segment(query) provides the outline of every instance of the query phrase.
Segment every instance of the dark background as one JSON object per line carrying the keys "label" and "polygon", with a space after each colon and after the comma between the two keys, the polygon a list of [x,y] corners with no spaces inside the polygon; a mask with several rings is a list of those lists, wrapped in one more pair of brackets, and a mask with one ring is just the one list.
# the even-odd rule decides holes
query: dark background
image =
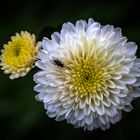
{"label": "dark background", "polygon": [[[34,97],[36,93],[32,90],[35,84],[32,79],[32,77],[36,70],[32,70],[26,77],[13,80],[9,80],[8,75],[4,75],[2,70],[0,73],[0,140],[15,140],[42,139],[47,140],[52,139],[71,140],[103,139],[107,140],[108,139],[118,140],[119,139],[133,139],[139,137],[140,125],[140,99],[137,99],[132,102],[134,109],[131,113],[125,113],[122,120],[116,124],[111,126],[110,130],[102,131],[100,129],[89,132],[84,132],[83,129],[76,129],[71,125],[66,123],[65,121],[61,122],[57,122],[53,119],[48,118],[45,114],[43,103],[35,101]],[[140,47],[140,19],[139,4],[134,1],[105,1],[87,1],[73,0],[65,1],[67,0],[56,1],[30,0],[5,0],[1,1],[0,8],[0,49],[2,48],[3,44],[10,40],[10,36],[22,30],[26,30],[32,33],[36,33],[37,39],[42,29],[47,26],[57,26],[64,22],[70,21],[74,23],[77,19],[87,19],[90,17],[104,25],[107,24],[111,24],[117,27],[122,27],[123,35],[128,37],[129,41],[135,41]],[[139,48],[137,54],[140,58]]]}

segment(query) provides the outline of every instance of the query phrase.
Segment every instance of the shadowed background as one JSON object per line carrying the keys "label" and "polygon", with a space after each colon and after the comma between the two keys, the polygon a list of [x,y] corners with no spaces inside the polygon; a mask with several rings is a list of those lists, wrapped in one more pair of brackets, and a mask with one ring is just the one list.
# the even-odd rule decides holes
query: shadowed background
{"label": "shadowed background", "polygon": [[[100,139],[111,139],[115,140],[122,139],[130,139],[139,136],[140,124],[140,98],[133,101],[134,110],[129,113],[124,113],[122,120],[116,124],[111,126],[110,130],[102,131],[98,129],[91,132],[84,132],[83,129],[75,129],[72,125],[68,124],[64,121],[60,122],[57,122],[53,119],[47,118],[49,117],[45,115],[45,111],[42,102],[36,102],[34,96],[37,94],[32,90],[35,85],[32,79],[33,74],[37,71],[34,69],[26,77],[13,80],[9,80],[8,75],[4,75],[2,70],[0,73],[0,140],[12,140],[43,139],[56,139],[67,140],[71,139],[75,140]],[[10,36],[22,30],[26,30],[32,33],[35,33],[38,41],[39,35],[43,28],[47,26],[51,26],[54,27],[60,25],[61,23],[69,21],[74,23],[77,19],[87,19],[90,17],[104,25],[107,24],[111,24],[117,27],[121,27],[122,29],[123,35],[128,37],[129,41],[135,41],[140,47],[140,16],[138,4],[134,2],[122,1],[118,2],[110,1],[95,1],[91,2],[85,1],[83,2],[79,0],[73,0],[65,1],[67,0],[56,1],[30,0],[26,0],[22,1],[16,0],[9,1],[5,0],[1,5],[0,12],[0,50],[3,44],[10,40]],[[137,54],[140,58],[140,48]]]}

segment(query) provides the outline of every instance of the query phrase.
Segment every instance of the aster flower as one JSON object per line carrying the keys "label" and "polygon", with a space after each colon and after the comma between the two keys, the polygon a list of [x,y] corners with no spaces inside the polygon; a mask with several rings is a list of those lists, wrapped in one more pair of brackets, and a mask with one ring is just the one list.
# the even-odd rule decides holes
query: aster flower
{"label": "aster flower", "polygon": [[29,32],[25,31],[26,32],[21,31],[21,33],[16,33],[16,35],[11,37],[11,41],[7,42],[9,43],[4,45],[4,49],[2,49],[2,53],[0,57],[0,61],[1,61],[0,65],[2,66],[2,70],[4,70],[4,73],[8,74],[12,74],[10,75],[10,79],[12,79],[25,76],[34,66],[35,61],[37,56],[38,48],[37,44],[36,43],[35,35],[33,34],[32,36]]}
{"label": "aster flower", "polygon": [[36,64],[41,70],[34,75],[34,79],[37,84],[34,89],[34,90],[40,93],[36,97],[37,100],[42,101],[49,117],[54,118],[58,121],[66,119],[68,123],[75,125],[75,127],[84,127],[85,130],[92,130],[100,127],[103,130],[108,129],[111,123],[114,124],[121,119],[122,111],[130,112],[132,109],[131,101],[136,97],[140,96],[139,92],[140,80],[140,60],[135,55],[138,46],[133,42],[127,42],[127,38],[122,36],[121,29],[108,25],[103,26],[91,19],[87,21],[81,20],[77,21],[75,25],[69,22],[63,24],[62,29],[60,33],[56,32],[52,34],[51,39],[45,37],[42,41],[42,48],[39,52]]}

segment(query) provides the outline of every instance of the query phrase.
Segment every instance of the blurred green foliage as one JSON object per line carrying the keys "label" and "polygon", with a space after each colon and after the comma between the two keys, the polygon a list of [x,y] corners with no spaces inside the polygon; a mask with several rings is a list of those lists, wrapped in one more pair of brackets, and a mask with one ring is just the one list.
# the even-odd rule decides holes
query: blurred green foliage
{"label": "blurred green foliage", "polygon": [[[104,132],[98,129],[92,132],[84,132],[83,129],[75,129],[64,121],[62,122],[57,122],[53,119],[48,118],[43,107],[43,103],[35,101],[34,95],[35,97],[36,93],[32,90],[35,85],[32,78],[33,74],[37,71],[34,69],[26,77],[13,80],[9,80],[8,75],[4,75],[2,70],[0,73],[0,140],[6,140],[39,139],[68,139],[66,140],[73,139],[79,140],[90,139],[111,139],[115,140],[122,139],[130,139],[139,136],[140,124],[140,99],[136,99],[133,103],[134,109],[131,113],[127,113],[123,115],[123,119],[118,123],[114,125],[108,130]],[[32,0],[23,0],[25,1],[14,0],[10,1],[6,0],[1,4],[0,15],[0,45],[2,49],[4,43],[10,40],[10,36],[22,30],[26,30],[32,33],[35,33],[37,37],[37,40],[41,40],[40,36],[40,31],[43,35],[48,34],[41,31],[44,27],[48,32],[49,36],[54,29],[54,28],[60,25],[61,23],[69,21],[74,22],[79,19],[87,19],[91,17],[102,24],[111,24],[117,27],[121,27],[123,32],[124,36],[127,36],[130,41],[135,41],[140,47],[140,36],[139,38],[140,30],[140,14],[138,11],[139,6],[135,1],[131,2],[125,1],[91,1],[93,2],[76,0],[64,1],[65,0],[57,1],[48,1],[42,0],[38,1]],[[140,58],[140,51],[138,48],[138,55]],[[47,27],[51,27],[51,30],[47,30],[46,26]]]}

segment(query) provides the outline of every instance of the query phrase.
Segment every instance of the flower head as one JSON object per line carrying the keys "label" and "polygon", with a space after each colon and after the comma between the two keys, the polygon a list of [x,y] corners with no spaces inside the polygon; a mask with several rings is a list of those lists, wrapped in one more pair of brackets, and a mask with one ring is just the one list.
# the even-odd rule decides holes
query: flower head
{"label": "flower head", "polygon": [[91,19],[87,22],[83,20],[77,21],[75,25],[69,22],[62,25],[62,29],[60,33],[56,32],[52,34],[51,39],[44,38],[42,42],[42,48],[38,55],[39,60],[35,64],[42,70],[34,75],[34,79],[37,84],[34,89],[40,93],[35,97],[39,100],[44,102],[44,106],[47,111],[48,117],[54,117],[58,120],[62,120],[66,119],[68,123],[70,123],[78,127],[84,127],[84,129],[92,130],[100,127],[100,128],[104,130],[110,127],[110,124],[118,122],[121,118],[121,114],[122,110],[130,112],[132,108],[131,102],[135,96],[136,97],[140,96],[139,92],[140,80],[140,60],[136,58],[135,54],[137,49],[136,43],[131,42],[127,42],[127,38],[122,36],[121,29],[119,28],[115,28],[110,25],[103,26]]}
{"label": "flower head", "polygon": [[21,31],[21,33],[16,33],[16,36],[12,36],[10,41],[6,44],[4,45],[4,49],[0,52],[2,52],[0,59],[1,63],[0,64],[5,73],[10,74],[10,79],[12,79],[25,76],[34,66],[35,61],[37,56],[38,48],[37,44],[36,46],[36,41],[35,36],[30,34],[29,32],[25,31],[26,32]]}

